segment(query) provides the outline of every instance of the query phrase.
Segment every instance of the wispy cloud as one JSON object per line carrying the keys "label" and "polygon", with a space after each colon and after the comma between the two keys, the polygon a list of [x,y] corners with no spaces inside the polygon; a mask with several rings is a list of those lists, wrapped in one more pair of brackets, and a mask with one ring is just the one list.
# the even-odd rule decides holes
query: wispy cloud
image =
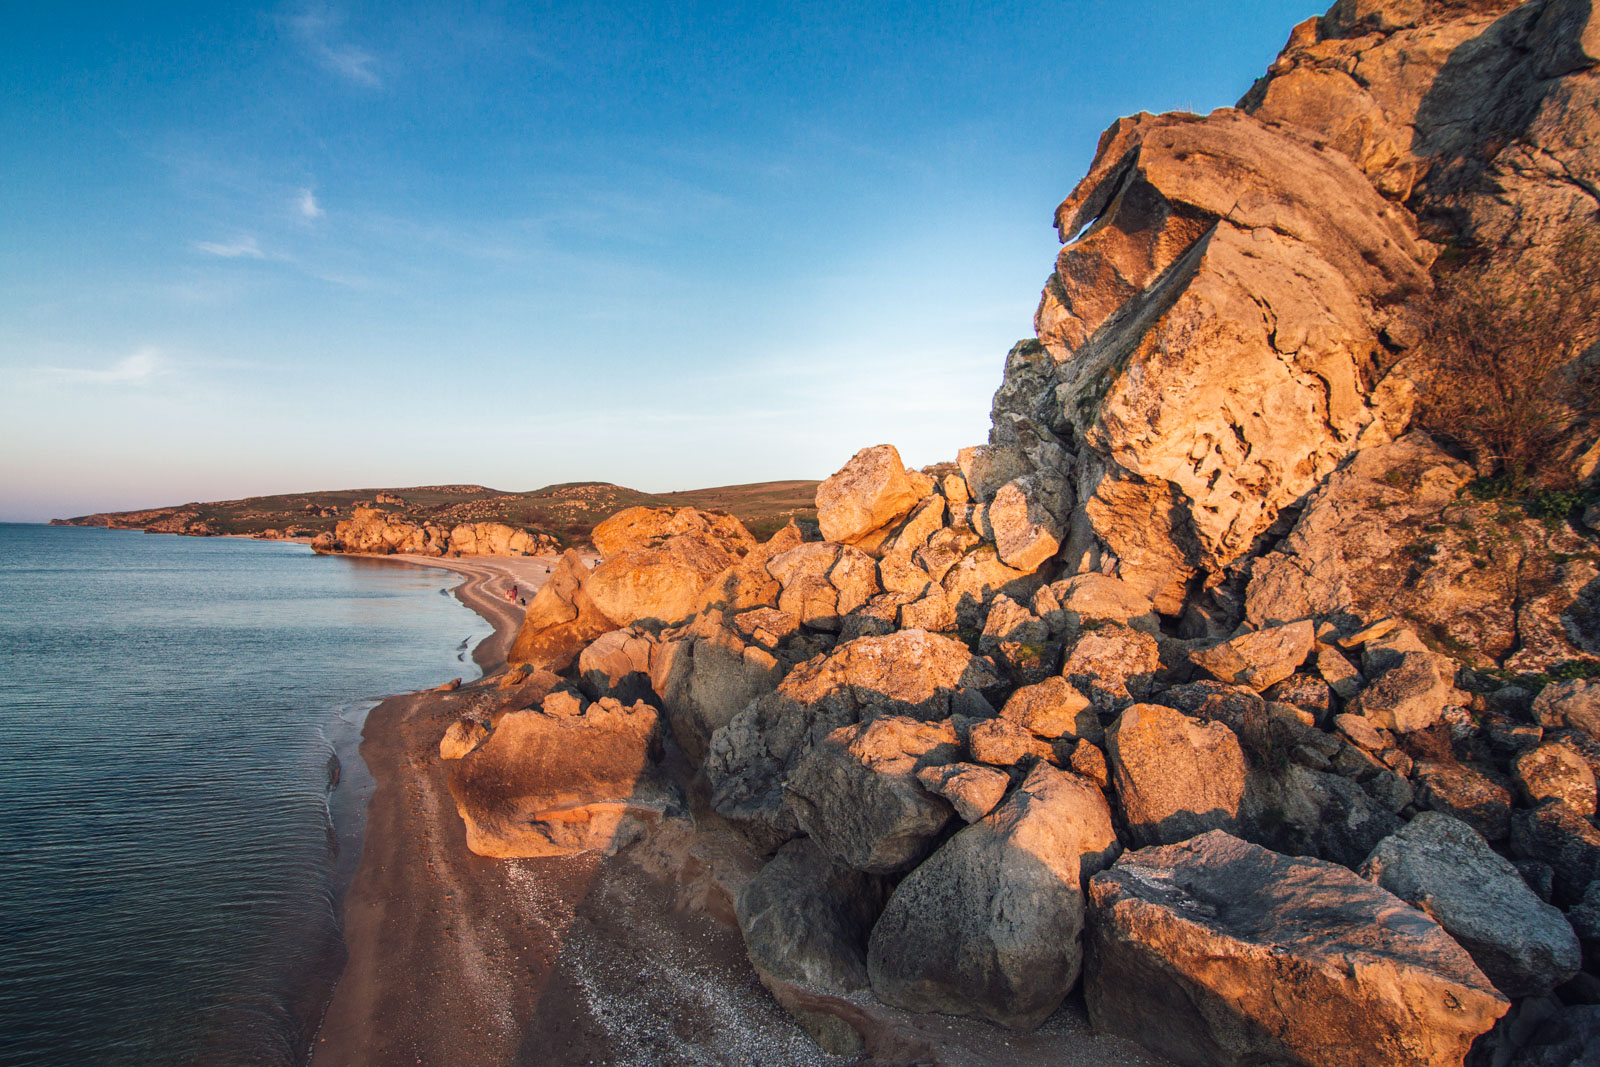
{"label": "wispy cloud", "polygon": [[287,22],[296,41],[310,57],[326,69],[354,83],[371,88],[379,88],[383,82],[377,71],[377,57],[363,47],[338,39],[338,31],[343,18],[327,8],[305,10],[288,18]]}
{"label": "wispy cloud", "polygon": [[197,251],[224,258],[234,259],[239,258],[262,259],[267,257],[254,237],[244,237],[231,242],[195,242],[192,247]]}
{"label": "wispy cloud", "polygon": [[160,376],[171,373],[171,367],[156,348],[146,346],[106,368],[99,369],[56,367],[41,368],[50,377],[69,383],[102,386],[143,386]]}
{"label": "wispy cloud", "polygon": [[321,217],[326,213],[318,202],[313,190],[308,187],[300,190],[295,203],[299,213],[304,219],[313,220]]}

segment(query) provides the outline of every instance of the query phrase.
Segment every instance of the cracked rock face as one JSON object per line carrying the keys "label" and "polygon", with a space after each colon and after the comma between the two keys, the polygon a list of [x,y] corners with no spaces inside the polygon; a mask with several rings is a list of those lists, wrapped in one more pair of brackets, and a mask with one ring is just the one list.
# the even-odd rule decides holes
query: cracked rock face
{"label": "cracked rock face", "polygon": [[1406,413],[1405,396],[1379,387],[1379,337],[1392,307],[1427,287],[1430,256],[1406,212],[1383,200],[1345,155],[1234,110],[1205,117],[1143,115],[1119,121],[1104,137],[1092,171],[1057,212],[1064,247],[1035,317],[1042,351],[1008,360],[1008,381],[996,398],[994,437],[1000,442],[1043,425],[1078,451],[1072,474],[1083,517],[1067,545],[1068,563],[1107,566],[1166,613],[1178,611],[1190,580],[1215,573],[1248,551],[1287,505],[1311,488],[1360,444],[1383,439]]}

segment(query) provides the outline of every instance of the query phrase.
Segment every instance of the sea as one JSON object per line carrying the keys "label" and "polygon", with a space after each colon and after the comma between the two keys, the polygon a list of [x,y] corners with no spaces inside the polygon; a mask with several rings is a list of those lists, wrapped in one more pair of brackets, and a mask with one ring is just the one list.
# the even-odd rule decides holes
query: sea
{"label": "sea", "polygon": [[318,556],[300,544],[0,523],[0,1065],[303,1064],[343,961],[340,900],[358,859],[362,816],[372,783],[356,752],[365,715],[382,696],[478,676],[470,652],[491,627],[447,593],[460,579],[449,572],[382,561]]}

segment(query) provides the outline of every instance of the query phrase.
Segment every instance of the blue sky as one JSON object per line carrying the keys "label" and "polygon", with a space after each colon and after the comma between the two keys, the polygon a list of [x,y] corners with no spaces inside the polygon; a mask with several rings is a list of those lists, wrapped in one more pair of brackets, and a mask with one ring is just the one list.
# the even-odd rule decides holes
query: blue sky
{"label": "blue sky", "polygon": [[588,478],[659,490],[831,473],[858,447],[888,440],[919,466],[986,439],[989,402],[1010,343],[1031,333],[1031,316],[1057,247],[1051,214],[1089,164],[1100,131],[1121,113],[1230,106],[1315,6],[1281,0],[944,4],[922,3],[405,5],[7,5],[0,22],[0,434],[0,521],[308,489],[473,481],[511,490]]}

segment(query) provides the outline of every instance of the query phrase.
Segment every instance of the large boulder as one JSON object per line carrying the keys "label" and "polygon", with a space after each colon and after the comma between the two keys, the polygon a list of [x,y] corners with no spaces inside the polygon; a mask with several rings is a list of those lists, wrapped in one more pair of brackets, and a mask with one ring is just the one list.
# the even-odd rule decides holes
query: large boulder
{"label": "large boulder", "polygon": [[909,1010],[976,1016],[1016,1029],[1032,1029],[1049,1016],[1076,982],[1080,967],[1084,880],[1110,863],[1119,850],[1104,800],[1095,786],[1042,764],[989,816],[959,832],[897,886],[869,941],[868,968],[874,993],[884,1002]]}
{"label": "large boulder", "polygon": [[826,541],[848,544],[863,539],[904,517],[916,506],[922,495],[910,478],[898,452],[892,445],[878,445],[861,450],[840,470],[819,485],[816,496],[819,526]]}
{"label": "large boulder", "polygon": [[1402,827],[1401,820],[1353,779],[1291,763],[1280,771],[1258,768],[1249,777],[1240,836],[1287,854],[1312,856],[1353,868],[1360,865],[1374,846]]}
{"label": "large boulder", "polygon": [[1443,813],[1423,812],[1399,832],[1381,842],[1370,854],[1359,873],[1432,917],[1467,950],[1488,978],[1508,997],[1543,996],[1574,975],[1581,962],[1578,938],[1559,910],[1538,899],[1517,870],[1468,825]]}
{"label": "large boulder", "polygon": [[507,657],[509,663],[562,670],[568,666],[580,651],[601,635],[618,628],[619,624],[602,611],[583,588],[590,571],[577,550],[567,550],[532,599]]}
{"label": "large boulder", "polygon": [[1165,844],[1180,841],[1210,829],[1237,829],[1246,794],[1247,765],[1236,734],[1221,722],[1202,723],[1173,709],[1153,704],[1136,704],[1126,709],[1106,733],[1108,757],[1123,817],[1134,840],[1141,844]]}
{"label": "large boulder", "polygon": [[1001,710],[1001,717],[1010,720],[1036,736],[1049,740],[1062,738],[1085,739],[1097,744],[1103,741],[1104,732],[1098,717],[1087,698],[1070,684],[1064,677],[1057,676],[1032,685],[1020,687],[1009,697]]}
{"label": "large boulder", "polygon": [[1520,753],[1512,760],[1512,768],[1519,791],[1528,805],[1537,806],[1548,800],[1558,800],[1567,804],[1584,817],[1594,817],[1597,800],[1596,776],[1586,760],[1573,747],[1554,742],[1537,745]]}
{"label": "large boulder", "polygon": [[1075,688],[1088,698],[1097,712],[1115,713],[1149,695],[1161,663],[1159,642],[1148,633],[1118,624],[1107,624],[1081,633],[1066,649],[1061,674]]}
{"label": "large boulder", "polygon": [[917,773],[928,766],[959,761],[962,746],[950,723],[927,723],[899,716],[885,716],[839,728],[817,743],[791,770],[783,787],[785,799],[798,824],[833,860],[853,869],[874,874],[890,874],[912,868],[929,851],[932,841],[954,817],[950,803],[922,788]]}
{"label": "large boulder", "polygon": [[1591,882],[1600,877],[1600,830],[1564,802],[1552,800],[1535,809],[1518,811],[1510,818],[1510,846],[1512,854],[1518,858],[1547,864],[1553,870],[1555,899],[1559,904],[1570,905],[1582,900]]}
{"label": "large boulder", "polygon": [[882,637],[865,637],[841,644],[826,656],[800,664],[787,675],[775,691],[753,701],[713,734],[705,766],[715,810],[757,835],[759,844],[773,847],[798,829],[783,803],[782,782],[789,769],[834,729],[882,715],[901,715],[925,721],[940,721],[958,713],[984,717],[994,714],[982,693],[1001,683],[992,663],[951,638],[916,630],[902,630]]}
{"label": "large boulder", "polygon": [[[656,766],[662,740],[657,710],[641,702],[628,707],[607,698],[591,705],[509,712],[501,716],[489,737],[451,766],[448,784],[466,828],[467,845],[476,854],[501,858],[555,856],[622,846],[639,827],[659,821],[674,805],[673,793],[658,777]],[[571,704],[571,694],[554,694],[546,704],[560,697]]]}
{"label": "large boulder", "polygon": [[1234,1065],[1288,1063],[1338,1067],[1386,1063],[1459,1067],[1470,1046],[1510,1007],[1468,956],[1432,919],[1340,866],[1310,859],[1286,857],[1215,830],[1179,844],[1134,851],[1091,880],[1086,997],[1094,1029],[1133,1040],[1181,1065]]}
{"label": "large boulder", "polygon": [[735,900],[736,914],[751,963],[764,975],[834,993],[849,993],[867,986],[866,949],[868,936],[883,906],[886,893],[880,880],[836,864],[810,839],[799,839],[787,843],[763,869],[740,889]]}
{"label": "large boulder", "polygon": [[1114,622],[1155,634],[1159,633],[1159,622],[1149,598],[1125,582],[1103,574],[1084,573],[1044,586],[1036,593],[1033,607],[1056,633],[1075,633],[1089,622]]}
{"label": "large boulder", "polygon": [[[668,624],[688,618],[699,610],[712,583],[741,557],[725,539],[712,532],[696,531],[672,535],[660,541],[627,547],[603,559],[584,579],[583,589],[603,613],[623,626],[637,621]],[[744,540],[754,544],[747,532]]]}
{"label": "large boulder", "polygon": [[662,547],[676,538],[686,536],[714,543],[732,556],[741,557],[756,546],[755,539],[737,518],[730,515],[707,512],[688,507],[676,508],[633,507],[619,511],[600,523],[591,531],[590,540],[601,557],[607,559],[631,550]]}

